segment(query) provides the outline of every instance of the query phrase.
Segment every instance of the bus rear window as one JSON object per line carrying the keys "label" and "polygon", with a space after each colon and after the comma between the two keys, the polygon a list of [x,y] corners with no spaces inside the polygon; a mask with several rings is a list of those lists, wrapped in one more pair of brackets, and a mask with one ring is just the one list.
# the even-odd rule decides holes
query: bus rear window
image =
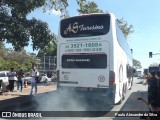
{"label": "bus rear window", "polygon": [[62,68],[98,68],[96,69],[101,68],[107,68],[107,55],[105,54],[65,54],[67,55],[63,55],[62,58]]}
{"label": "bus rear window", "polygon": [[61,36],[65,38],[80,37],[85,37],[92,36],[103,35],[108,33],[110,28],[110,16],[107,14],[101,14],[97,15],[95,14],[96,15],[91,15],[83,16],[73,17],[62,20],[61,19],[60,26],[60,30]]}

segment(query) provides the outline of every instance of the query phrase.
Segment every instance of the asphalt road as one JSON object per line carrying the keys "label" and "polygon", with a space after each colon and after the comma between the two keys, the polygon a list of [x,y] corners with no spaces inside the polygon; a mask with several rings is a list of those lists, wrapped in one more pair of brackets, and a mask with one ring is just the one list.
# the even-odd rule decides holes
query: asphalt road
{"label": "asphalt road", "polygon": [[[140,118],[138,117],[115,117],[115,113],[118,113],[118,111],[124,111],[124,114],[127,110],[128,112],[139,111],[147,111],[148,109],[147,105],[141,101],[138,101],[137,98],[140,97],[147,99],[147,86],[141,84],[143,80],[144,79],[134,78],[134,82],[131,90],[128,90],[124,101],[119,105],[108,105],[106,106],[102,104],[95,105],[91,105],[87,103],[85,103],[83,98],[79,97],[72,96],[72,94],[68,94],[67,96],[62,96],[57,93],[57,91],[50,92],[45,94],[42,96],[35,96],[33,102],[28,104],[22,104],[24,105],[17,107],[19,108],[11,108],[15,111],[24,111],[22,112],[28,111],[32,111],[34,112],[39,111],[37,112],[42,111],[49,116],[53,116],[55,115],[59,117],[54,117],[54,119],[73,119],[72,115],[74,114],[75,116],[77,115],[82,116],[79,114],[86,114],[86,112],[85,113],[81,111],[91,111],[89,114],[89,112],[87,113],[87,117],[81,117],[75,118],[74,116],[74,119],[80,119],[82,120],[93,119],[93,115],[98,113],[99,117],[94,117],[94,119],[100,120],[102,119],[122,120],[128,119],[135,120]],[[101,111],[99,114],[98,111]],[[65,116],[69,116],[70,117],[65,117]]]}

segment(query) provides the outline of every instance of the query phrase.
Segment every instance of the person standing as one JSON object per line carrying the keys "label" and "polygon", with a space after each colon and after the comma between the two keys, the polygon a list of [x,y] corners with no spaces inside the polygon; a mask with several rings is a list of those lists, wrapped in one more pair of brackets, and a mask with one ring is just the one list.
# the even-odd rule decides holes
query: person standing
{"label": "person standing", "polygon": [[18,80],[17,83],[17,91],[19,91],[19,86],[20,88],[21,93],[23,89],[23,80],[24,74],[23,69],[20,69],[17,75]]}
{"label": "person standing", "polygon": [[160,70],[158,70],[156,74],[158,81],[158,92],[157,90],[158,94],[157,92],[158,96],[157,94],[158,98],[158,112],[160,112]]}
{"label": "person standing", "polygon": [[156,71],[151,71],[150,73],[150,77],[151,78],[147,79],[148,85],[148,102],[153,108],[157,108],[158,106],[158,96],[159,82],[157,78],[155,77],[156,73]]}
{"label": "person standing", "polygon": [[35,94],[37,94],[37,83],[36,79],[39,75],[39,73],[35,66],[33,66],[32,69],[31,77],[32,75],[31,84],[31,90],[30,95],[32,95],[33,91],[33,87],[35,90]]}
{"label": "person standing", "polygon": [[9,74],[8,72],[9,82],[9,87],[10,91],[12,91],[13,93],[14,88],[14,84],[16,80],[17,82],[16,71],[15,73],[14,68],[11,68]]}
{"label": "person standing", "polygon": [[2,88],[0,92],[2,92],[2,93],[7,91],[5,83],[4,84],[3,80],[0,80],[0,81]]}
{"label": "person standing", "polygon": [[1,91],[1,87],[2,85],[1,84],[2,80],[0,80],[0,93]]}

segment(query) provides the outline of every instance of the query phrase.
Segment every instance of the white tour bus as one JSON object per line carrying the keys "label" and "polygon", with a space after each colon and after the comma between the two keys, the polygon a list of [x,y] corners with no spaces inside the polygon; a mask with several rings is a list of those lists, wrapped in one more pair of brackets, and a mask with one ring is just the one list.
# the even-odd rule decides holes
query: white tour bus
{"label": "white tour bus", "polygon": [[112,14],[89,14],[87,15],[77,16],[64,19],[60,20],[60,26],[58,38],[57,53],[57,71],[58,89],[68,89],[82,93],[93,100],[94,99],[100,99],[105,102],[111,100],[113,104],[120,103],[124,99],[126,91],[131,88],[133,79],[132,66],[132,57],[131,50],[128,45],[117,23],[115,16]]}

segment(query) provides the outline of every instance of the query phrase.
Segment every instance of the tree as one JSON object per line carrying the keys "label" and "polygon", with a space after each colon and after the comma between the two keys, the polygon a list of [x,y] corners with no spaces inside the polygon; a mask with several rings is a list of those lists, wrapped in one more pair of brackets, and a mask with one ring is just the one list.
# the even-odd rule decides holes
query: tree
{"label": "tree", "polygon": [[136,69],[141,69],[142,67],[140,61],[139,61],[135,59],[133,59],[133,67]]}
{"label": "tree", "polygon": [[0,41],[0,50],[5,48],[4,42]]}
{"label": "tree", "polygon": [[5,54],[5,49],[6,49],[3,41],[0,41],[0,56],[2,59]]}
{"label": "tree", "polygon": [[50,41],[54,38],[54,34],[49,30],[47,23],[44,22],[40,20],[33,18],[30,20],[29,20],[26,18],[28,14],[32,12],[34,10],[40,7],[44,7],[44,10],[48,9],[47,8],[51,9],[54,7],[61,10],[63,13],[68,4],[66,0],[58,1],[60,0],[46,0],[48,1],[42,0],[24,0],[26,1],[18,0],[0,0],[0,41],[5,41],[5,39],[7,43],[11,43],[14,49],[14,50],[19,51],[23,50],[25,46],[29,46],[28,45],[31,37],[33,45],[33,50],[43,49],[44,47],[48,45]]}
{"label": "tree", "polygon": [[15,69],[23,68],[24,69],[28,71],[29,69],[30,71],[31,66],[37,62],[36,57],[36,55],[31,54],[33,53],[28,53],[25,51],[24,50],[20,52],[18,51],[14,51],[13,49],[9,49],[6,48],[3,50],[4,49],[0,49],[0,70],[9,70],[12,65],[13,68],[13,65]]}
{"label": "tree", "polygon": [[5,66],[6,62],[1,56],[0,58],[0,70],[4,70],[5,69],[4,64]]}
{"label": "tree", "polygon": [[48,44],[48,48],[42,52],[49,56],[56,56],[57,52],[57,45],[56,45],[52,43],[49,45]]}
{"label": "tree", "polygon": [[103,13],[103,11],[99,9],[98,10],[98,6],[95,2],[91,1],[93,2],[88,1],[88,2],[85,0],[77,0],[77,4],[78,4],[80,8],[78,9],[77,9],[80,14],[84,14],[95,13]]}
{"label": "tree", "polygon": [[133,25],[128,25],[127,21],[124,20],[124,18],[120,18],[122,19],[117,19],[117,21],[126,39],[131,33],[133,33],[134,32],[133,27]]}
{"label": "tree", "polygon": [[[57,44],[54,42],[57,41],[57,37],[55,36],[53,40],[51,41],[50,42],[43,50],[39,50],[37,56],[38,59],[39,57],[41,62],[42,62],[45,54],[46,57],[47,56],[51,56],[52,57],[57,55]],[[43,57],[42,58],[42,56],[43,56]],[[39,61],[39,63],[40,63],[40,62]]]}
{"label": "tree", "polygon": [[49,10],[54,9],[57,11],[60,11],[61,12],[61,16],[59,17],[64,18],[65,18],[69,16],[67,9],[66,9],[68,5],[68,0],[47,0],[45,4],[43,9],[45,13],[46,9],[48,10],[49,8]]}

